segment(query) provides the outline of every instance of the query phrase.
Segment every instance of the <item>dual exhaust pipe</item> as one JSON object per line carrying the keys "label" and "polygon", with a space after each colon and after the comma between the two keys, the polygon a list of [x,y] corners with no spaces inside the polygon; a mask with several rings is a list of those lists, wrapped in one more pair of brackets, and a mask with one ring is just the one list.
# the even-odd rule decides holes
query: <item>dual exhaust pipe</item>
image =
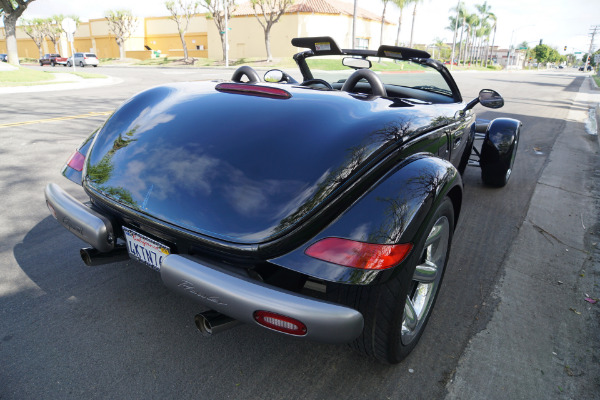
{"label": "dual exhaust pipe", "polygon": [[[210,336],[221,332],[231,328],[239,324],[239,321],[213,310],[210,310],[200,313],[195,316],[195,323],[198,329],[203,336]],[[126,260],[130,259],[126,245],[119,245],[109,252],[101,252],[92,247],[84,248],[80,249],[80,254],[83,261],[87,266],[97,266]]]}

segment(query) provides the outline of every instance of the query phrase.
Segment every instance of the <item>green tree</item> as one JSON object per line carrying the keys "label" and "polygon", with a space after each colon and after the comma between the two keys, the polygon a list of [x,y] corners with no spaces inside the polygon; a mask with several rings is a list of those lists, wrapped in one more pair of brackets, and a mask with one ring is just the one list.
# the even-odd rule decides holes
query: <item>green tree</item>
{"label": "green tree", "polygon": [[227,44],[225,38],[225,15],[227,14],[228,18],[235,9],[235,0],[201,0],[202,6],[208,10],[211,15],[206,17],[214,21],[220,36],[224,61],[226,59],[227,49]]}
{"label": "green tree", "polygon": [[480,25],[477,34],[480,39],[476,59],[481,59],[481,64],[483,65],[483,51],[484,37],[489,39],[489,35],[491,32],[491,26],[488,22],[489,17],[490,19],[491,8],[485,0],[484,3],[479,5],[475,5],[480,18]]}
{"label": "green tree", "polygon": [[411,33],[410,38],[409,47],[412,47],[413,45],[414,28],[416,16],[416,11],[417,5],[423,1],[424,0],[413,0],[412,3],[414,3],[413,14],[411,28]]}
{"label": "green tree", "polygon": [[400,36],[401,28],[403,13],[403,9],[414,0],[392,0],[392,3],[396,5],[399,9],[400,13],[398,21],[398,26],[396,38],[395,43],[396,46],[399,46],[400,42],[399,41]]}
{"label": "green tree", "polygon": [[5,31],[8,60],[9,63],[15,65],[19,65],[18,54],[18,48],[16,34],[16,25],[18,20],[31,2],[36,0],[0,0],[0,14],[3,20]]}
{"label": "green tree", "polygon": [[39,54],[39,58],[42,58],[43,54],[43,44],[45,37],[45,33],[44,28],[45,20],[40,18],[34,18],[36,19],[29,20],[23,19],[23,27],[25,32],[34,42],[38,48]]}
{"label": "green tree", "polygon": [[57,43],[59,42],[61,35],[63,31],[60,25],[65,17],[61,15],[55,15],[51,17],[44,19],[43,30],[45,35],[53,44],[55,53],[59,53]]}
{"label": "green tree", "polygon": [[250,0],[253,8],[254,14],[264,31],[265,44],[267,55],[267,61],[272,62],[272,57],[270,45],[270,34],[272,26],[279,21],[281,17],[292,4],[294,0]]}
{"label": "green tree", "polygon": [[384,25],[385,19],[384,19],[387,6],[390,1],[391,0],[382,0],[383,5],[383,9],[381,18],[380,27],[380,46],[383,45],[383,37]]}
{"label": "green tree", "polygon": [[[488,15],[491,22],[491,32],[489,33],[493,32],[493,36],[491,45],[487,47],[489,48],[487,52],[486,50],[485,63],[486,68],[490,59],[493,53],[494,46],[497,27],[497,16],[493,13],[490,12]],[[488,44],[489,42],[489,34],[488,36]]]}
{"label": "green tree", "polygon": [[552,50],[549,46],[542,44],[537,46],[532,50],[532,54],[535,59],[536,59],[538,63],[544,64],[548,62],[549,62],[551,55],[551,50]]}
{"label": "green tree", "polygon": [[171,14],[168,18],[173,20],[177,25],[178,31],[182,45],[184,54],[184,60],[186,63],[189,59],[187,45],[185,39],[185,34],[189,27],[189,23],[191,18],[198,13],[200,5],[199,1],[193,1],[177,0],[175,1],[166,1],[165,6]]}
{"label": "green tree", "polygon": [[[456,13],[454,17],[452,14],[449,18],[450,24],[446,29],[448,29],[454,33],[453,38],[453,48],[452,52],[454,53],[451,58],[460,60],[462,53],[462,46],[464,30],[466,25],[466,17],[468,14],[465,5],[461,0],[457,6],[450,9],[451,12]],[[455,52],[456,41],[458,34],[458,30],[460,27],[460,38],[458,42],[459,47],[457,56]],[[451,63],[455,62],[451,59]]]}
{"label": "green tree", "polygon": [[137,19],[132,14],[130,10],[116,10],[112,11],[106,11],[105,17],[108,22],[109,30],[115,35],[115,39],[119,47],[120,55],[121,60],[125,59],[125,50],[124,43],[132,34],[137,25]]}

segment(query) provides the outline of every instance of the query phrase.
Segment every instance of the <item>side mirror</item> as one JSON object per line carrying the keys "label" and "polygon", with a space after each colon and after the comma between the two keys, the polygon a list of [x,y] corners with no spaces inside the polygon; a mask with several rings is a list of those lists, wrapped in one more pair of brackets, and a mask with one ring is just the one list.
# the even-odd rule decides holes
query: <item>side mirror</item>
{"label": "side mirror", "polygon": [[478,98],[474,99],[467,104],[464,110],[465,111],[473,108],[476,104],[481,103],[482,106],[495,109],[503,107],[504,101],[501,95],[497,92],[491,89],[482,89],[479,94]]}
{"label": "side mirror", "polygon": [[264,76],[264,81],[272,83],[281,83],[296,84],[298,83],[292,76],[281,70],[277,69],[273,69],[266,72]]}
{"label": "side mirror", "polygon": [[501,95],[497,92],[493,90],[489,89],[482,89],[479,94],[478,99],[482,106],[495,109],[503,107],[504,101]]}
{"label": "side mirror", "polygon": [[266,72],[264,76],[264,80],[265,82],[278,83],[284,80],[283,77],[284,79],[283,71],[275,69]]}

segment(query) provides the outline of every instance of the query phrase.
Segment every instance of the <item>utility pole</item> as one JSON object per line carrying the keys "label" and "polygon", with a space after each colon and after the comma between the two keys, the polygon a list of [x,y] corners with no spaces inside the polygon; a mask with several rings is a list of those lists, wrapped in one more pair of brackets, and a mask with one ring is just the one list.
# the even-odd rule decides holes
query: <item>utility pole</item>
{"label": "utility pole", "polygon": [[594,38],[600,27],[599,25],[597,25],[590,28],[591,33],[591,41],[589,49],[587,56],[587,58],[584,65],[584,72],[586,72],[591,58],[591,56],[593,49]]}

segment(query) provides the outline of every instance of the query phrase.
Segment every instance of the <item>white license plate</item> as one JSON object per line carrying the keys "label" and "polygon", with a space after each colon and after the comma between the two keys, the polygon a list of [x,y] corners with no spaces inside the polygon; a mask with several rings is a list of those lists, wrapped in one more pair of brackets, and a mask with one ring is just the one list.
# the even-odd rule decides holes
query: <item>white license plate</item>
{"label": "white license plate", "polygon": [[154,270],[159,271],[162,260],[171,253],[169,247],[130,229],[123,227],[123,230],[125,234],[126,243],[129,254],[132,259],[139,261],[149,266]]}

